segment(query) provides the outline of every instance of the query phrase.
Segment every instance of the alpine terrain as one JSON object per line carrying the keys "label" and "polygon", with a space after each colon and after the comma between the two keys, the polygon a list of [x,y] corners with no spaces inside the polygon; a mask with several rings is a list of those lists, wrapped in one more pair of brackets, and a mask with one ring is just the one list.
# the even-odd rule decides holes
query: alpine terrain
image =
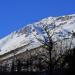
{"label": "alpine terrain", "polygon": [[[5,37],[1,39],[0,40],[0,55],[2,55],[8,52],[10,52],[10,51],[20,47],[26,45],[26,49],[31,50],[29,49],[35,48],[41,45],[42,45],[40,41],[39,42],[37,38],[36,40],[36,37],[40,39],[44,40],[43,37],[44,36],[46,36],[46,34],[43,28],[43,26],[48,26],[48,28],[49,28],[51,32],[50,33],[51,35],[54,31],[54,33],[52,37],[53,41],[61,40],[65,38],[70,38],[74,39],[72,41],[72,47],[71,45],[72,49],[75,45],[75,39],[73,38],[72,37],[72,33],[74,33],[75,31],[75,14],[70,15],[55,17],[51,17],[45,18],[39,21],[32,24],[29,24],[24,27],[23,28],[18,30],[19,31],[15,31]],[[68,47],[70,42],[68,40],[67,48],[70,48]],[[65,45],[64,43],[63,45]]]}
{"label": "alpine terrain", "polygon": [[[4,70],[7,71],[11,71],[11,66],[10,68],[11,64],[13,67],[13,62],[16,66],[18,64],[17,68],[17,70],[15,66],[15,71],[31,71],[29,70],[34,71],[45,71],[45,70],[48,66],[49,62],[49,58],[48,54],[49,55],[46,47],[46,45],[44,49],[44,45],[50,40],[52,40],[53,43],[52,52],[51,51],[52,54],[50,59],[50,61],[52,57],[53,60],[50,62],[55,62],[55,65],[57,62],[57,65],[53,67],[54,69],[54,70],[60,67],[61,66],[57,66],[60,65],[58,59],[59,58],[63,58],[61,59],[60,60],[61,65],[64,57],[63,55],[69,50],[71,50],[75,48],[75,14],[71,14],[73,15],[69,15],[54,17],[50,17],[52,16],[43,19],[37,22],[30,24],[26,25],[22,28],[18,30],[11,33],[5,37],[1,39],[0,40],[0,66],[1,66],[0,68],[3,66]],[[48,33],[51,37],[50,38],[52,39],[49,39],[49,36],[48,36],[46,31],[50,32]],[[4,65],[6,65],[8,69],[5,70]],[[24,67],[26,66],[26,62],[28,66],[27,66],[28,68]],[[0,69],[0,72],[1,71],[3,71],[3,69]],[[51,63],[50,66],[51,69],[51,65],[54,63]],[[66,67],[69,64],[65,64]],[[17,59],[18,63],[16,62],[15,62]],[[50,47],[50,44],[47,45]],[[34,66],[29,66],[29,65],[33,65]],[[31,61],[34,60],[36,61]],[[21,61],[21,65],[20,63]],[[39,67],[38,65],[39,63]]]}

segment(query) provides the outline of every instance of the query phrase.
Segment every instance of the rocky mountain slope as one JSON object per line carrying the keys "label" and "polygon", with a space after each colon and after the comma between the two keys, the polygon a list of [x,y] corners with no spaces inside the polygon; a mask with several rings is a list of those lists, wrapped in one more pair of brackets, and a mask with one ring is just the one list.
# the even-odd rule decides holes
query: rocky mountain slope
{"label": "rocky mountain slope", "polygon": [[[19,31],[15,31],[5,37],[1,39],[0,40],[0,55],[4,55],[3,54],[15,49],[25,45],[25,47],[26,45],[28,50],[29,50],[33,48],[35,48],[41,45],[42,45],[41,42],[36,39],[36,37],[40,39],[44,40],[43,36],[47,37],[46,36],[46,34],[43,28],[43,26],[48,26],[49,30],[50,28],[50,33],[51,35],[54,31],[54,35],[52,37],[53,41],[56,41],[61,40],[65,38],[71,38],[72,40],[72,49],[75,45],[75,40],[74,38],[72,39],[73,36],[72,35],[73,32],[75,32],[75,14],[73,14],[71,15],[62,16],[56,17],[51,17],[45,18],[39,21],[32,24],[25,25],[25,27],[22,27],[24,28],[17,30]],[[67,46],[69,47],[71,39],[70,41],[69,39]]]}

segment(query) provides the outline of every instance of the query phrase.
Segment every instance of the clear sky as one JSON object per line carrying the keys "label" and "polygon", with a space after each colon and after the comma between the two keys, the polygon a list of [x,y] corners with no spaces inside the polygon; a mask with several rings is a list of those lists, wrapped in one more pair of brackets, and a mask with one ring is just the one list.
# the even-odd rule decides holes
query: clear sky
{"label": "clear sky", "polygon": [[51,16],[59,16],[69,14],[74,14],[75,12],[75,0],[0,0],[0,38],[1,38],[7,35],[11,32],[20,28],[27,24],[32,23],[46,17]]}

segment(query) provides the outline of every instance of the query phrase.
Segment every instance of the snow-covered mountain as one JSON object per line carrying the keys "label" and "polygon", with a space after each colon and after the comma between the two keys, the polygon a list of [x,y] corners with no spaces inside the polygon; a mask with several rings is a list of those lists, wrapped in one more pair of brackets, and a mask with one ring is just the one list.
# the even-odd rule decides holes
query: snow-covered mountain
{"label": "snow-covered mountain", "polygon": [[[51,17],[45,18],[39,21],[32,24],[24,25],[26,26],[21,29],[17,31],[15,31],[5,37],[1,39],[0,40],[0,55],[4,55],[3,54],[15,49],[25,45],[25,47],[26,45],[28,49],[34,48],[39,46],[42,45],[41,42],[36,39],[36,37],[41,39],[45,39],[42,37],[47,35],[46,34],[43,28],[44,26],[48,26],[49,30],[50,28],[50,33],[51,35],[54,31],[54,35],[52,37],[53,41],[61,40],[65,38],[72,38],[72,33],[75,32],[75,14],[70,15],[56,17]],[[74,47],[75,43],[75,39],[73,39],[72,44],[73,42],[73,46],[71,47]]]}

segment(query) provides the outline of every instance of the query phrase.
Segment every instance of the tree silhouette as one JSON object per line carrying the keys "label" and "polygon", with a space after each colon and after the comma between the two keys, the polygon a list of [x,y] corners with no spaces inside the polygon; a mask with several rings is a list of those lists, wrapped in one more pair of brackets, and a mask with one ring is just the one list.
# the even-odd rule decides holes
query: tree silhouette
{"label": "tree silhouette", "polygon": [[11,72],[14,72],[15,68],[14,62],[12,60]]}
{"label": "tree silhouette", "polygon": [[[36,35],[34,35],[38,41],[40,41],[44,46],[42,47],[47,48],[45,49],[49,51],[49,61],[50,59],[49,63],[49,67],[48,68],[50,73],[52,74],[52,67],[53,69],[52,64],[52,55],[53,43],[52,37],[54,34],[55,24],[55,22],[53,25],[49,25],[54,27],[54,29],[53,27],[50,31],[49,26],[45,25],[44,24],[42,31],[43,29],[46,34],[46,36],[43,35],[44,40],[43,40],[39,38],[38,39]],[[51,30],[53,30],[53,33],[51,35]]]}
{"label": "tree silhouette", "polygon": [[18,58],[17,63],[17,71],[20,72],[21,72],[21,66],[22,68],[21,62]]}
{"label": "tree silhouette", "polygon": [[71,50],[66,54],[68,55],[65,55],[64,62],[63,63],[63,67],[66,63],[67,64],[66,71],[68,74],[68,75],[75,74],[75,48]]}

